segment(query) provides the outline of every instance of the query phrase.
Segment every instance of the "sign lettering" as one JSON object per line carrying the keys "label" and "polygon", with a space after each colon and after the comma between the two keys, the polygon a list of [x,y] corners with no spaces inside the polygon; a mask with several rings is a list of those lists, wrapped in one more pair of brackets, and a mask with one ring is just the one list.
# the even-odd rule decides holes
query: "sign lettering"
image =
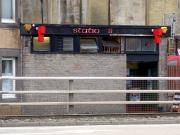
{"label": "sign lettering", "polygon": [[109,34],[112,34],[113,32],[112,28],[109,28],[108,31]]}
{"label": "sign lettering", "polygon": [[73,31],[73,33],[82,34],[99,34],[100,33],[100,29],[94,28],[74,28]]}

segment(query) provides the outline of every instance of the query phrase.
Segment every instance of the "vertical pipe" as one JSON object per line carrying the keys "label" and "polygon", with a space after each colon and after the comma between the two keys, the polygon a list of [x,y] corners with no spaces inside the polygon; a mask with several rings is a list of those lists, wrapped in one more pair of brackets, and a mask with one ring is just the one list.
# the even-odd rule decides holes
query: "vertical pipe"
{"label": "vertical pipe", "polygon": [[149,25],[149,1],[147,0],[145,0],[145,25]]}
{"label": "vertical pipe", "polygon": [[41,12],[42,24],[44,23],[43,20],[44,20],[43,15],[43,5],[44,1],[42,0],[41,1]]}
{"label": "vertical pipe", "polygon": [[2,1],[0,0],[0,23],[2,21],[1,16],[2,18],[2,9],[1,11],[2,7]]}
{"label": "vertical pipe", "polygon": [[80,11],[79,9],[80,14],[79,12],[80,18],[80,24],[82,24],[82,14],[83,16],[82,9],[82,0],[80,0]]}
{"label": "vertical pipe", "polygon": [[112,24],[111,23],[111,10],[110,3],[111,5],[111,0],[108,0],[108,25]]}

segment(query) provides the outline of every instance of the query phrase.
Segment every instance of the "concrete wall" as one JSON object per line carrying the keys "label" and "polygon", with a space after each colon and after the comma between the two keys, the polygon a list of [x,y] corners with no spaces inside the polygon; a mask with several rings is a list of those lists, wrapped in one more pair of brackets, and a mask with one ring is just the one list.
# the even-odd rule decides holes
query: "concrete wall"
{"label": "concrete wall", "polygon": [[0,39],[1,42],[0,43],[0,48],[5,48],[16,49],[20,49],[20,34],[18,29],[16,28],[1,28],[0,31],[0,36],[1,34]]}
{"label": "concrete wall", "polygon": [[[80,0],[44,0],[44,5],[43,3],[44,11],[44,23],[48,23],[59,24],[59,23],[66,24],[79,24],[80,22]],[[22,6],[21,21],[25,23],[41,23],[41,5],[40,1],[34,0],[28,1],[30,0],[21,0]]]}
{"label": "concrete wall", "polygon": [[[41,9],[40,0],[21,0],[21,22],[28,23],[41,23]],[[45,0],[44,7],[44,22],[47,22],[47,7],[46,9],[47,5]]]}
{"label": "concrete wall", "polygon": [[[25,44],[28,42],[23,42],[24,46],[23,53],[23,76],[126,76],[126,55],[119,55],[97,54],[30,54],[30,44]],[[126,100],[126,96],[123,94],[116,95],[118,94],[75,94],[70,100],[68,95],[65,94],[60,96],[56,94],[57,95],[30,95],[32,94],[24,96],[24,101],[64,101],[64,102],[69,100],[74,101],[95,101]],[[92,81],[88,80],[76,80],[73,84],[73,89],[78,90],[82,90],[87,89],[94,90],[99,89],[97,90],[125,89],[126,85],[125,81],[108,81],[96,80]],[[68,86],[68,81],[24,81],[24,90],[68,90],[69,84]],[[125,112],[125,106],[118,105],[114,105],[106,106],[108,105],[93,106],[89,105],[81,106],[76,105],[78,106],[74,106],[70,113],[110,113]],[[61,113],[62,114],[67,113],[68,109],[67,106],[61,106],[49,109],[49,107],[25,107],[23,112],[26,114],[38,114],[53,113],[57,114]],[[28,40],[26,37],[24,41]]]}
{"label": "concrete wall", "polygon": [[[157,76],[163,77],[167,77],[167,62],[166,58],[167,54],[166,49],[167,51],[167,38],[163,38],[161,44],[159,46],[159,62],[158,71],[159,75]],[[162,90],[166,90],[168,88],[167,85],[167,81],[161,80],[163,81],[159,81],[159,89]],[[159,94],[159,99],[160,101],[164,101],[168,99],[167,94],[168,93],[163,94],[165,93],[161,94],[163,93]],[[159,106],[163,107],[163,111],[168,110],[169,112],[167,105],[161,105]]]}
{"label": "concrete wall", "polygon": [[111,24],[122,25],[145,25],[145,7],[145,0],[111,0]]}
{"label": "concrete wall", "polygon": [[95,24],[108,25],[108,0],[89,0],[88,3],[88,9],[90,9],[86,12],[90,12],[88,14],[89,16],[89,18],[88,16],[89,20],[88,24]]}
{"label": "concrete wall", "polygon": [[[175,30],[176,34],[180,34],[180,25],[179,27],[180,21],[180,0],[157,0],[159,1],[155,0],[148,0],[147,3],[147,24],[150,25],[170,25],[172,20],[171,16],[174,14],[176,17],[177,21],[175,25]],[[169,22],[167,22],[168,20],[167,21],[166,17],[169,17]]]}
{"label": "concrete wall", "polygon": [[[166,18],[172,16],[172,14],[175,14],[177,21],[175,25],[175,30],[177,34],[180,34],[180,0],[123,0],[110,0],[110,24],[123,25],[163,25],[169,23]],[[80,0],[44,0],[44,23],[67,24],[108,24],[108,0],[82,0],[82,7]],[[25,23],[25,22],[32,23],[41,23],[40,1],[34,0],[28,1],[30,0],[21,0],[22,5],[21,16],[21,21]]]}

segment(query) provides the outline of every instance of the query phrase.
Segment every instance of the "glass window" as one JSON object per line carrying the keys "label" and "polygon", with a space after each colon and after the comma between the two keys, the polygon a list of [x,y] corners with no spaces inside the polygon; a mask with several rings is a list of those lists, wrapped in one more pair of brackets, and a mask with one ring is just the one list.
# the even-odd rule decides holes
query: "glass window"
{"label": "glass window", "polygon": [[63,51],[66,52],[73,52],[74,48],[73,47],[73,38],[71,37],[64,37],[63,40]]}
{"label": "glass window", "polygon": [[44,37],[44,42],[38,42],[38,37],[33,37],[33,51],[37,51],[44,52],[50,51],[50,37]]}
{"label": "glass window", "polygon": [[155,52],[157,47],[154,43],[152,38],[139,38],[135,37],[137,38],[126,38],[126,51],[132,51],[130,52],[138,51],[136,52],[145,51]]}
{"label": "glass window", "polygon": [[13,62],[12,60],[2,60],[2,75],[6,75],[7,77],[7,75],[12,76],[13,74],[12,70],[13,72],[13,70],[12,66]]}
{"label": "glass window", "polygon": [[1,14],[2,18],[1,21],[5,23],[14,23],[15,21],[15,0],[1,0]]}
{"label": "glass window", "polygon": [[126,38],[126,51],[141,51],[141,39],[139,38]]}
{"label": "glass window", "polygon": [[[15,75],[15,59],[13,58],[3,58],[2,61],[2,76],[5,77],[14,77]],[[14,91],[15,89],[15,80],[3,80],[2,83],[2,91],[8,92],[10,91]],[[3,93],[2,98],[15,98],[15,94],[4,94]]]}
{"label": "glass window", "polygon": [[120,53],[121,51],[121,38],[119,37],[105,37],[102,39],[103,43],[103,52],[106,53]]}
{"label": "glass window", "polygon": [[143,38],[142,41],[142,51],[156,51],[156,45],[153,41],[153,39],[149,38]]}
{"label": "glass window", "polygon": [[97,53],[98,52],[98,48],[96,40],[96,38],[81,38],[80,41],[80,52],[83,53]]}

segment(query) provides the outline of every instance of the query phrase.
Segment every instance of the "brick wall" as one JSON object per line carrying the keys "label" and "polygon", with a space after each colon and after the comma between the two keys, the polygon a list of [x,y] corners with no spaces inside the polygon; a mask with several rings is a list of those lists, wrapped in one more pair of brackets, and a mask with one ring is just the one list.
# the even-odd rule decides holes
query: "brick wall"
{"label": "brick wall", "polygon": [[[30,54],[30,48],[28,44],[23,50],[23,75],[26,76],[111,76],[126,76],[126,55],[119,55],[97,54]],[[69,97],[67,94],[61,95],[30,95],[30,94],[23,97],[24,101],[69,101],[67,100],[78,101],[95,101],[126,100],[126,95],[108,94],[75,94],[70,100]],[[114,80],[110,81],[94,80],[96,81],[84,80],[77,80],[73,82],[73,89],[78,90],[88,89],[93,90],[97,89],[100,90],[108,90],[125,89],[126,85],[125,81],[120,81]],[[78,106],[78,105],[73,107],[71,113],[110,113],[125,112],[125,106],[117,105],[109,105],[111,106],[103,105],[90,105]],[[68,81],[24,81],[24,89],[27,90],[68,90]],[[67,106],[60,106],[55,108],[53,107],[40,107],[24,107],[22,111],[26,114],[40,114],[53,113],[57,114],[61,113],[62,114],[67,113],[68,109]],[[27,38],[23,41],[28,40]]]}

